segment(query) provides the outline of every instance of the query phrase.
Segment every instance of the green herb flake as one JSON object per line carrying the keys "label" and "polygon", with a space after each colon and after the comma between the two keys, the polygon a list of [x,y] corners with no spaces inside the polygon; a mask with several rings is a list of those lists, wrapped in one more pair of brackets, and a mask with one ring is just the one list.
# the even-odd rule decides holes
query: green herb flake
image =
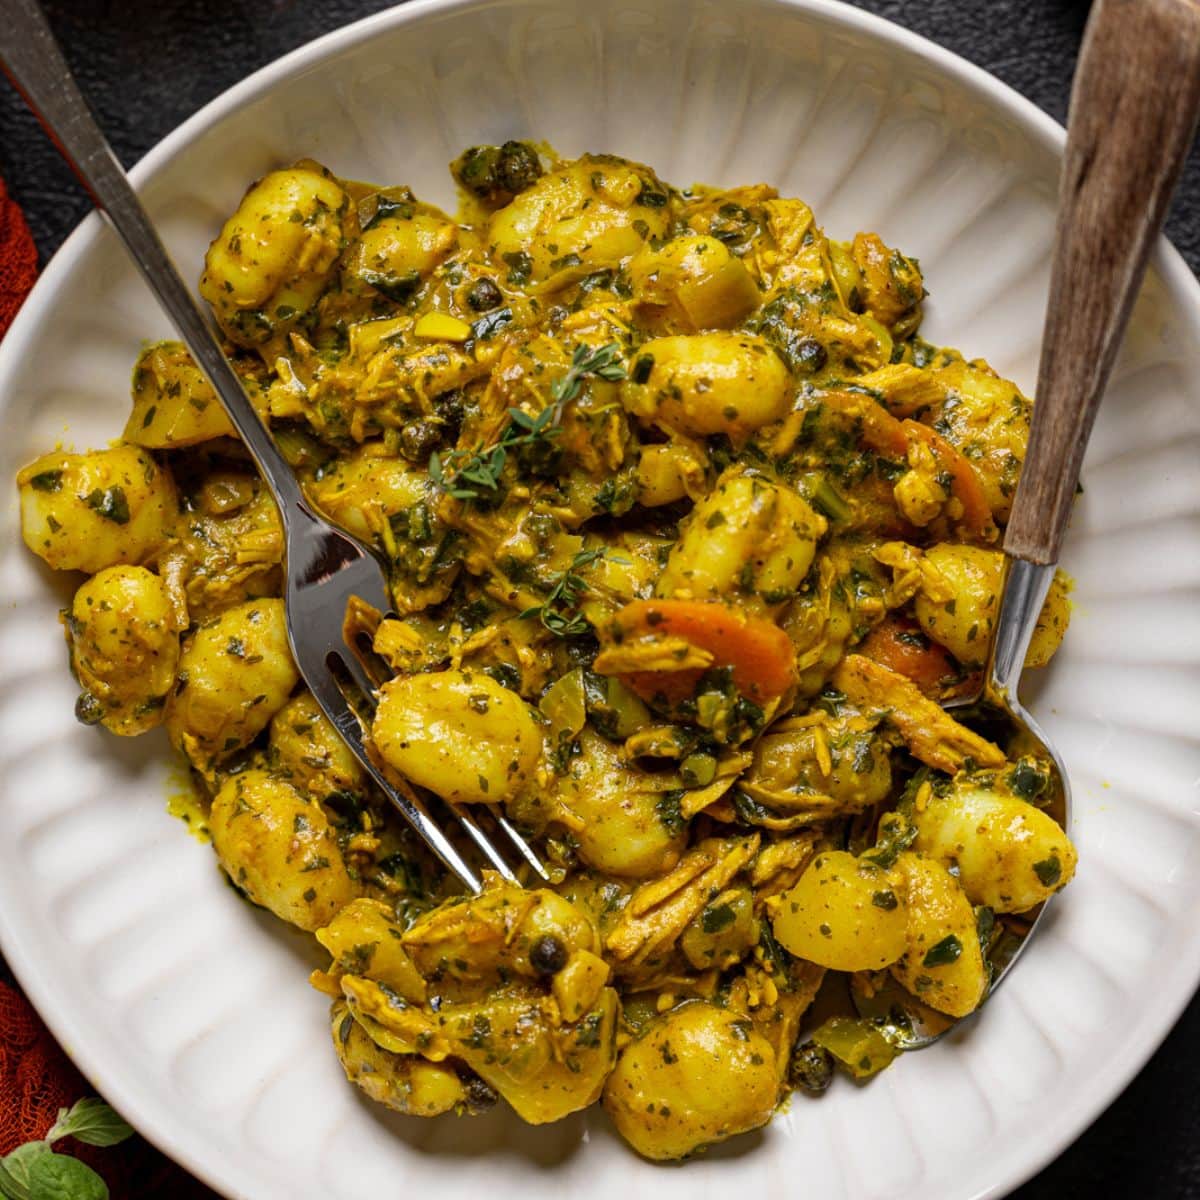
{"label": "green herb flake", "polygon": [[524,610],[518,615],[524,618],[536,616],[547,630],[562,639],[588,633],[592,626],[579,611],[579,606],[587,591],[587,582],[577,573],[579,569],[606,558],[611,562],[623,563],[627,560],[610,555],[604,547],[579,552],[575,555],[566,571],[557,574],[544,602]]}
{"label": "green herb flake", "polygon": [[83,498],[85,504],[94,510],[100,516],[117,524],[124,525],[130,521],[130,510],[124,490],[118,484],[106,489],[96,488]]}
{"label": "green herb flake", "polygon": [[1033,869],[1042,885],[1049,888],[1055,887],[1059,883],[1062,873],[1062,868],[1060,860],[1056,853],[1052,853],[1050,857],[1033,864]]}
{"label": "green herb flake", "polygon": [[701,915],[701,928],[706,933],[716,933],[730,926],[735,921],[735,914],[731,905],[727,903],[705,907]]}
{"label": "green herb flake", "polygon": [[50,493],[61,491],[63,469],[51,469],[34,475],[29,481],[30,486],[35,490]]}
{"label": "green herb flake", "polygon": [[930,948],[926,953],[921,964],[926,967],[932,967],[947,966],[957,961],[962,954],[962,944],[957,936],[950,934]]}
{"label": "green herb flake", "polygon": [[685,823],[681,808],[682,791],[674,790],[663,793],[655,804],[655,810],[660,822],[668,833],[673,836],[682,832]]}

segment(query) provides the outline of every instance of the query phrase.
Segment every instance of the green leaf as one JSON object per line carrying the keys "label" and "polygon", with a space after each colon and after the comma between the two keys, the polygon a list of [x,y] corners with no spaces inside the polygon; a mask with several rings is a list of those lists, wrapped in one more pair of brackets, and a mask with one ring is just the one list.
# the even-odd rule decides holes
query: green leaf
{"label": "green leaf", "polygon": [[923,963],[924,967],[934,967],[950,965],[960,957],[962,952],[962,945],[957,936],[950,934],[930,948],[924,956]]}
{"label": "green leaf", "polygon": [[115,485],[107,489],[96,488],[83,498],[84,502],[102,517],[121,525],[129,523],[130,511],[126,494],[121,486]]}
{"label": "green leaf", "polygon": [[886,870],[894,866],[900,854],[909,848],[916,839],[917,831],[898,811],[883,815],[880,822],[876,846],[860,855],[863,860],[870,862]]}
{"label": "green leaf", "polygon": [[735,919],[735,914],[731,905],[726,903],[715,906],[709,905],[703,911],[701,917],[701,926],[704,932],[709,933],[719,932],[733,923]]}
{"label": "green leaf", "polygon": [[61,490],[63,469],[51,469],[34,475],[29,481],[31,487],[39,491],[53,493]]}
{"label": "green leaf", "polygon": [[45,1141],[35,1141],[24,1144],[5,1157],[0,1159],[0,1194],[8,1200],[29,1200],[28,1178],[32,1160],[39,1155],[49,1153],[49,1149]]}
{"label": "green leaf", "polygon": [[1054,887],[1060,881],[1062,872],[1061,863],[1056,853],[1052,853],[1048,858],[1033,864],[1033,869],[1043,886]]}
{"label": "green leaf", "polygon": [[101,1177],[83,1162],[69,1156],[50,1152],[33,1159],[29,1174],[29,1200],[109,1200],[109,1190]]}
{"label": "green leaf", "polygon": [[72,1136],[86,1144],[98,1146],[109,1146],[117,1144],[129,1138],[134,1132],[131,1126],[103,1100],[97,1097],[87,1097],[80,1100],[68,1110],[60,1110],[54,1126],[47,1136],[47,1141],[52,1142],[66,1136]]}

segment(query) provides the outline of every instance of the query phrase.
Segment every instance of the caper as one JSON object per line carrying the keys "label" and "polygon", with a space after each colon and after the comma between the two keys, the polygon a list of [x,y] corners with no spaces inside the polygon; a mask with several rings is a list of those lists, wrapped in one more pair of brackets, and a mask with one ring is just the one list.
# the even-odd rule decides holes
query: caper
{"label": "caper", "polygon": [[427,420],[414,420],[403,426],[400,432],[400,453],[411,462],[427,462],[430,455],[441,441],[442,431],[440,422]]}
{"label": "caper", "polygon": [[89,691],[82,691],[75,704],[75,716],[78,721],[86,725],[95,725],[101,722],[105,714],[101,702]]}
{"label": "caper", "polygon": [[468,1073],[464,1068],[459,1074],[464,1086],[468,1111],[474,1114],[481,1113],[493,1107],[497,1102],[498,1096],[494,1089],[480,1077],[472,1072]]}
{"label": "caper", "polygon": [[793,349],[793,365],[798,369],[814,373],[822,369],[826,364],[828,357],[825,347],[815,338],[808,337],[798,340]]}
{"label": "caper", "polygon": [[497,186],[496,174],[499,154],[497,147],[484,145],[468,148],[454,165],[453,170],[459,182],[465,189],[482,198],[490,196]]}
{"label": "caper", "polygon": [[461,426],[466,415],[467,399],[462,390],[455,388],[439,394],[434,398],[434,406],[447,442],[457,440]]}
{"label": "caper", "polygon": [[827,1090],[832,1080],[834,1067],[832,1057],[828,1051],[810,1040],[794,1049],[789,1065],[789,1081],[793,1087],[815,1095],[821,1094]]}
{"label": "caper", "polygon": [[490,277],[481,277],[474,282],[466,294],[466,302],[471,309],[476,312],[485,312],[496,308],[503,302],[503,296],[497,284]]}
{"label": "caper", "polygon": [[509,193],[515,194],[531,186],[543,173],[535,150],[527,144],[517,141],[508,141],[501,147],[496,172],[496,176],[499,186]]}
{"label": "caper", "polygon": [[545,976],[554,975],[567,964],[568,954],[566,947],[560,938],[549,933],[538,938],[531,947],[529,957],[531,965],[538,974]]}
{"label": "caper", "polygon": [[486,145],[469,148],[453,165],[452,169],[460,184],[468,191],[492,206],[507,203],[517,193],[526,189],[540,177],[542,170],[536,150],[528,144],[510,140],[499,147]]}

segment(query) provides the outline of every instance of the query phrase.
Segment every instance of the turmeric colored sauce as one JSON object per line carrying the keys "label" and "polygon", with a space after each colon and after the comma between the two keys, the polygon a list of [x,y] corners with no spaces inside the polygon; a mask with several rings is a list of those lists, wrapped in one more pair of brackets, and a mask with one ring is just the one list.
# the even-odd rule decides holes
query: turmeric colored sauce
{"label": "turmeric colored sauce", "polygon": [[[315,506],[378,550],[390,570],[394,615],[357,614],[396,677],[382,687],[371,739],[383,762],[426,796],[500,810],[529,834],[553,874],[552,886],[525,890],[491,877],[481,897],[461,899],[398,821],[301,684],[289,652],[280,586],[280,517],[205,380],[178,343],[150,345],[134,365],[130,416],[118,445],[88,454],[48,453],[19,474],[25,542],[54,567],[87,574],[65,619],[80,718],[124,737],[163,723],[206,794],[171,806],[210,840],[229,879],[247,898],[316,937],[332,958],[312,983],[332,998],[332,1039],[349,1078],[380,1104],[415,1115],[477,1112],[500,1097],[531,1123],[549,1122],[602,1099],[618,1130],[645,1157],[669,1160],[765,1123],[792,1088],[823,1091],[835,1066],[864,1079],[896,1057],[894,1029],[819,1008],[800,1032],[824,979],[900,988],[946,1022],[970,1013],[985,995],[998,917],[1030,910],[1072,877],[1076,853],[1042,807],[1049,774],[1036,757],[967,729],[944,706],[978,686],[1003,580],[999,541],[1024,456],[1031,402],[985,364],[920,340],[925,283],[918,264],[871,233],[832,240],[806,205],[765,185],[677,190],[645,166],[605,154],[560,161],[548,148],[518,143],[469,149],[452,168],[465,201],[455,220],[403,187],[347,182],[307,160],[256,181],[211,245],[200,284],[248,391]],[[1068,623],[1065,579],[1052,588],[1030,660],[1048,662]]]}

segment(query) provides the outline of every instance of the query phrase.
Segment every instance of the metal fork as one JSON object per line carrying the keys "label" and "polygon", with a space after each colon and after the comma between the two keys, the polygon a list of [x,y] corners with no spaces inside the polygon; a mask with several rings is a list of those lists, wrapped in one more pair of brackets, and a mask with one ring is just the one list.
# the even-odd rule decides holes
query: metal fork
{"label": "metal fork", "polygon": [[[180,277],[123,170],[93,118],[35,0],[0,0],[0,64],[117,234],[208,380],[258,467],[279,508],[285,532],[285,600],[289,641],[299,672],[322,709],[370,777],[444,866],[471,892],[481,891],[481,878],[448,838],[415,790],[401,780],[388,780],[365,745],[363,722],[369,720],[380,675],[368,654],[346,640],[344,629],[348,604],[354,596],[386,615],[392,607],[383,565],[369,547],[331,524],[311,507],[264,424],[260,421],[198,303]],[[517,882],[516,871],[473,814],[461,806],[447,806],[453,818],[486,859],[507,881]],[[544,880],[548,873],[533,850],[507,819],[498,813],[490,818],[516,864],[525,863]]]}

